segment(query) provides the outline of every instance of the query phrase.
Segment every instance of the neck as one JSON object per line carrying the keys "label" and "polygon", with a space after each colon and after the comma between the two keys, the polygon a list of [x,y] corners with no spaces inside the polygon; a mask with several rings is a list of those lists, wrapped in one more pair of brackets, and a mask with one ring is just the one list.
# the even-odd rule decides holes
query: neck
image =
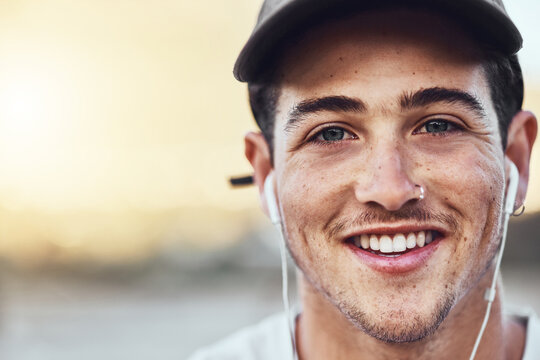
{"label": "neck", "polygon": [[[483,298],[484,291],[489,285],[494,272],[488,271],[483,277],[475,290],[468,294],[457,303],[437,330],[431,335],[421,340],[410,343],[392,344],[383,342],[368,335],[356,327],[329,301],[302,276],[298,277],[303,310],[299,320],[296,337],[299,356],[300,360],[339,359],[455,359],[468,359],[470,355],[484,316],[487,303]],[[524,343],[524,330],[511,321],[503,319],[501,298],[498,291],[492,307],[490,318],[475,359],[520,359]]]}

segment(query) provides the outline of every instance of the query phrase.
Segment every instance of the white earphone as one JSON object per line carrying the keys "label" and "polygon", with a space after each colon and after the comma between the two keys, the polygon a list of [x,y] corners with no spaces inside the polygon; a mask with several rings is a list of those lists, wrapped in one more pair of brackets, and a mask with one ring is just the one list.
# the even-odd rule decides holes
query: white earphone
{"label": "white earphone", "polygon": [[519,180],[519,173],[517,168],[515,164],[511,161],[509,162],[510,166],[509,180],[506,197],[505,207],[504,212],[511,214],[514,212],[514,205],[517,193],[518,186]]}
{"label": "white earphone", "polygon": [[275,226],[281,223],[281,216],[280,216],[274,191],[274,173],[270,172],[267,176],[264,183],[264,197],[265,197],[271,221]]}

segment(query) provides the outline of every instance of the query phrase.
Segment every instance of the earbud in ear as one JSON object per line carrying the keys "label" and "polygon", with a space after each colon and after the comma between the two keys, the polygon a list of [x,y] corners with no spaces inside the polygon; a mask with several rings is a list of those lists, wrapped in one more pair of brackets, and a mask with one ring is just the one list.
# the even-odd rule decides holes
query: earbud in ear
{"label": "earbud in ear", "polygon": [[511,161],[509,161],[510,172],[509,173],[509,180],[507,189],[506,194],[506,198],[504,211],[508,214],[512,214],[514,211],[514,205],[516,197],[519,180],[519,173],[515,164]]}
{"label": "earbud in ear", "polygon": [[279,212],[275,195],[274,190],[274,173],[270,172],[267,176],[264,183],[264,194],[266,201],[268,209],[271,222],[275,225],[281,224],[281,218]]}

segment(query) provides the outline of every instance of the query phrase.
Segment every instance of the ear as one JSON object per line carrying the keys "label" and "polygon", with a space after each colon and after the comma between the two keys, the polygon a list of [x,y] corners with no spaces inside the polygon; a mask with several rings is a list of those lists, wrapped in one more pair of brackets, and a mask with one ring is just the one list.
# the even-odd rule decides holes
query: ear
{"label": "ear", "polygon": [[516,198],[516,203],[518,207],[524,203],[529,180],[529,170],[532,147],[535,141],[537,133],[537,120],[534,114],[528,111],[519,111],[513,118],[508,129],[507,147],[504,155],[515,164],[519,173],[519,181],[518,190]]}
{"label": "ear", "polygon": [[269,217],[269,213],[266,198],[264,195],[264,183],[266,178],[272,169],[270,150],[268,145],[262,133],[249,132],[245,136],[244,140],[245,144],[245,156],[252,165],[254,172],[254,180],[259,192],[261,207],[265,214]]}

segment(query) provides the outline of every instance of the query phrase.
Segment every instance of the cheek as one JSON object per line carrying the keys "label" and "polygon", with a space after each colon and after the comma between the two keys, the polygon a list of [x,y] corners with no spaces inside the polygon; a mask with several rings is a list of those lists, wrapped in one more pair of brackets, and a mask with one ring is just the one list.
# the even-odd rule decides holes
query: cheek
{"label": "cheek", "polygon": [[427,186],[434,192],[433,196],[464,215],[472,212],[485,213],[487,207],[499,208],[503,197],[504,182],[503,153],[499,143],[485,139],[478,139],[467,137],[448,146],[441,147],[440,151],[427,151],[421,147],[417,153],[416,162],[421,164],[421,171],[427,182]]}
{"label": "cheek", "polygon": [[[504,181],[504,170],[502,166],[502,162],[494,161],[484,161],[478,160],[469,165],[475,168],[474,175],[476,182],[470,179],[471,187],[474,191],[466,197],[468,209],[474,212],[472,215],[471,226],[476,225],[479,241],[475,245],[487,254],[493,254],[498,244],[502,218],[501,216],[505,194],[504,193],[505,186]],[[488,255],[488,259],[492,256]]]}
{"label": "cheek", "polygon": [[[351,171],[346,172],[341,162],[326,163],[320,159],[313,160],[299,159],[288,162],[286,169],[276,169],[279,173],[279,194],[281,209],[283,216],[284,227],[290,248],[296,261],[301,263],[301,267],[305,269],[309,268],[308,263],[318,263],[317,268],[323,268],[326,262],[323,257],[330,256],[335,250],[335,239],[326,238],[327,229],[331,221],[338,217],[346,202],[350,200],[351,193],[348,186],[350,182]],[[314,274],[309,274],[312,279]]]}
{"label": "cheek", "polygon": [[335,161],[326,163],[318,159],[314,161],[306,160],[295,160],[290,162],[280,175],[281,180],[279,193],[282,203],[282,210],[286,218],[294,218],[298,225],[304,227],[308,226],[315,227],[324,226],[328,219],[333,217],[341,206],[348,198],[348,184],[351,180],[347,178],[350,173],[345,171],[341,162]]}
{"label": "cheek", "polygon": [[430,161],[430,165],[423,165],[422,170],[428,188],[426,203],[431,208],[445,212],[455,218],[457,227],[456,232],[440,250],[440,263],[445,265],[439,267],[440,278],[453,283],[457,292],[462,294],[464,290],[470,287],[484,272],[495,253],[498,246],[501,226],[501,214],[504,197],[504,169],[501,160],[477,151],[470,150],[454,153],[451,160],[443,162]]}
{"label": "cheek", "polygon": [[465,151],[453,156],[454,161],[446,162],[444,166],[432,167],[427,170],[430,188],[437,192],[433,195],[443,208],[455,216],[458,221],[457,238],[452,247],[462,259],[469,259],[478,262],[480,257],[487,262],[497,245],[497,240],[501,225],[501,214],[504,197],[504,171],[501,160],[476,151]]}
{"label": "cheek", "polygon": [[495,166],[491,163],[472,157],[460,156],[459,166],[454,167],[452,170],[445,173],[446,177],[439,179],[442,187],[445,182],[452,192],[448,196],[458,202],[455,206],[463,209],[463,212],[467,212],[486,213],[486,207],[500,207],[502,196],[503,185],[501,180],[503,176],[500,167]]}

